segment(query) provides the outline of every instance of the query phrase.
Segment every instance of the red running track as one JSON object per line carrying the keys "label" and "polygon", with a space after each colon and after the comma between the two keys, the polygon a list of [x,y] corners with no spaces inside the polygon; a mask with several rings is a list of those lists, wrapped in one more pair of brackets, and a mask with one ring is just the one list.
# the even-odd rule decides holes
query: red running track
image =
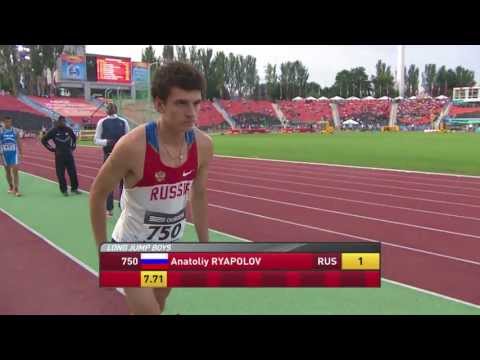
{"label": "red running track", "polygon": [[[480,192],[480,178],[474,178],[329,166],[219,157],[215,157],[211,167],[209,179],[209,220],[211,228],[254,241],[382,241],[382,277],[480,305]],[[56,181],[53,156],[35,142],[30,142],[25,148],[22,170]],[[88,190],[102,162],[101,148],[77,148],[76,160],[81,188]]]}
{"label": "red running track", "polygon": [[128,310],[122,295],[112,288],[99,288],[97,277],[68,258],[34,234],[5,214],[0,210],[0,243],[9,245],[3,247],[0,253],[0,261],[2,268],[0,275],[0,282],[2,286],[2,294],[0,298],[0,314],[30,315],[113,315],[128,314]]}

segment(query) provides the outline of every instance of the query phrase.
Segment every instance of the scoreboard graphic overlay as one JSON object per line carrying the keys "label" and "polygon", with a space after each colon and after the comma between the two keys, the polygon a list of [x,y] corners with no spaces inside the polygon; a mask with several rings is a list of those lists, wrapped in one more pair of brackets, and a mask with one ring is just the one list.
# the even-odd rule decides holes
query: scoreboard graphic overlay
{"label": "scoreboard graphic overlay", "polygon": [[101,287],[147,287],[151,288],[172,287],[381,287],[381,243],[123,243],[103,243],[100,248],[100,272],[99,281]]}

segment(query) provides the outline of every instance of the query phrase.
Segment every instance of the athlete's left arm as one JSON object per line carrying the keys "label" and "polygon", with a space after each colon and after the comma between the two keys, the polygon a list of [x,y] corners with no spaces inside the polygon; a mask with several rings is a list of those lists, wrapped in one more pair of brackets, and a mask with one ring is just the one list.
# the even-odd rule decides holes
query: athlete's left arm
{"label": "athlete's left arm", "polygon": [[20,134],[18,131],[17,134],[16,138],[19,154],[20,158],[23,158],[23,148],[22,141],[20,135]]}
{"label": "athlete's left arm", "polygon": [[201,133],[197,133],[199,167],[197,173],[197,174],[192,186],[192,195],[191,199],[193,222],[194,222],[199,242],[209,242],[208,223],[208,210],[207,189],[208,167],[213,157],[213,144],[211,139],[208,135]]}
{"label": "athlete's left arm", "polygon": [[74,129],[69,128],[69,132],[72,140],[71,143],[71,149],[74,150],[76,149],[77,139],[77,138],[74,131],[72,130]]}

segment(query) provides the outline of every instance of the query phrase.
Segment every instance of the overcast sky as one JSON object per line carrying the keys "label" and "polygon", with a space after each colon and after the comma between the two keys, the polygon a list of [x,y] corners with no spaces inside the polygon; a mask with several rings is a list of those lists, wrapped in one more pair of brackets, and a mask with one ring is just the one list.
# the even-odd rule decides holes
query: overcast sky
{"label": "overcast sky", "polygon": [[[308,67],[310,75],[309,81],[315,81],[323,87],[332,85],[337,72],[359,66],[365,67],[369,75],[375,74],[375,63],[380,59],[392,66],[392,71],[396,71],[397,53],[397,45],[294,45],[197,45],[197,47],[211,48],[215,51],[223,51],[227,54],[231,52],[235,54],[256,56],[259,76],[263,82],[264,70],[267,63],[278,64],[282,62],[299,60]],[[475,71],[476,84],[480,83],[480,45],[461,46],[449,45],[414,45],[405,47],[405,62],[407,66],[412,63],[420,67],[421,73],[426,63],[437,63],[437,68],[442,65],[453,68],[459,65]],[[148,45],[87,45],[87,53],[129,57],[134,61],[140,61],[142,49]],[[163,45],[154,45],[157,55],[162,54]]]}

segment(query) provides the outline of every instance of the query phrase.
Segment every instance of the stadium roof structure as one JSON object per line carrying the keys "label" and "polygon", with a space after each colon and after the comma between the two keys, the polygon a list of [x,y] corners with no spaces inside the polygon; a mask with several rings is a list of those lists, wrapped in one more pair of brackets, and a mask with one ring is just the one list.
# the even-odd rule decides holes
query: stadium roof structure
{"label": "stadium roof structure", "polygon": [[368,97],[364,97],[363,100],[375,100],[375,98],[371,96],[366,96]]}
{"label": "stadium roof structure", "polygon": [[339,96],[334,96],[336,97],[331,98],[331,100],[343,100],[345,99]]}
{"label": "stadium roof structure", "polygon": [[401,96],[399,96],[393,99],[397,100],[401,100],[405,99]]}
{"label": "stadium roof structure", "polygon": [[379,98],[379,100],[391,100],[391,98],[387,96],[382,96],[384,97]]}
{"label": "stadium roof structure", "polygon": [[412,100],[416,100],[418,98],[416,96],[412,96],[408,99]]}
{"label": "stadium roof structure", "polygon": [[444,99],[448,99],[448,97],[443,95],[439,95],[441,96],[437,96],[436,99],[440,99],[440,100]]}
{"label": "stadium roof structure", "polygon": [[302,97],[298,96],[292,99],[294,101],[299,101],[304,100]]}
{"label": "stadium roof structure", "polygon": [[319,98],[317,99],[319,100],[329,100],[327,97],[323,96]]}
{"label": "stadium roof structure", "polygon": [[310,96],[311,97],[307,97],[306,100],[315,100],[316,102],[317,98]]}
{"label": "stadium roof structure", "polygon": [[357,97],[353,96],[348,98],[346,99],[348,100],[361,100]]}

